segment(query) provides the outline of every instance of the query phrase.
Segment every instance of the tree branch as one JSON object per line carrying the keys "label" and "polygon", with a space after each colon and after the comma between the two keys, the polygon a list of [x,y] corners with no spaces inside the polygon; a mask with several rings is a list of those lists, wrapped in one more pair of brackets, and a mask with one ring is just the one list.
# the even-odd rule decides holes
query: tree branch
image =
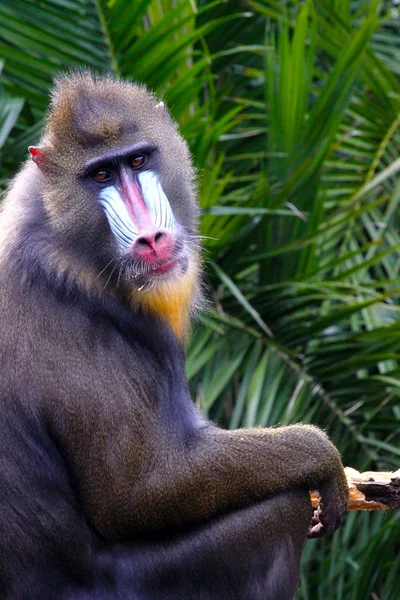
{"label": "tree branch", "polygon": [[[361,473],[350,467],[346,467],[345,470],[349,488],[349,502],[348,506],[349,510],[384,510],[400,508],[400,469],[394,472],[376,472],[370,471]],[[311,498],[314,509],[319,506],[319,498],[317,493],[311,492]]]}

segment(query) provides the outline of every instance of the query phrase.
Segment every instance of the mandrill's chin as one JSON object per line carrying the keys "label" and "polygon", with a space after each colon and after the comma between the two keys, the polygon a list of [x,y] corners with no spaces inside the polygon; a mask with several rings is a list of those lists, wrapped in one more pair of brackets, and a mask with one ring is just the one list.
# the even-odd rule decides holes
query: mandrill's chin
{"label": "mandrill's chin", "polygon": [[199,291],[199,281],[200,267],[198,257],[183,257],[168,269],[155,273],[134,277],[134,285],[130,279],[130,302],[133,309],[149,312],[167,322],[177,337],[182,340],[187,334],[190,323],[190,310],[195,304],[195,299]]}

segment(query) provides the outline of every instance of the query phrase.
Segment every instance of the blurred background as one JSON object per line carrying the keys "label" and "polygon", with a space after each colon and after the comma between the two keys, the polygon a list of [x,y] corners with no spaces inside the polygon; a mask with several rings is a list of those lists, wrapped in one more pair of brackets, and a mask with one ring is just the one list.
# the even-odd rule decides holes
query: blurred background
{"label": "blurred background", "polygon": [[[282,425],[299,421],[318,424],[327,431],[341,451],[344,463],[360,470],[392,470],[400,467],[400,274],[399,204],[400,200],[400,1],[330,0],[230,0],[0,0],[0,185],[3,190],[27,155],[27,147],[39,138],[53,76],[66,68],[88,68],[144,83],[165,99],[191,149],[198,172],[205,273],[209,310],[199,317],[187,346],[187,372],[195,403],[225,428]],[[308,542],[304,555],[298,600],[400,600],[400,513],[350,513],[345,524],[332,538]]]}

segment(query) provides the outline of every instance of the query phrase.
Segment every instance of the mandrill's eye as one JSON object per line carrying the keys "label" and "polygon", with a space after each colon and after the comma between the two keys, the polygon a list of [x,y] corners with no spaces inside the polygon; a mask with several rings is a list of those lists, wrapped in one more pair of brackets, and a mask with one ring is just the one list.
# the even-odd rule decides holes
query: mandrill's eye
{"label": "mandrill's eye", "polygon": [[136,155],[131,158],[130,161],[131,166],[136,169],[140,168],[145,164],[146,160],[147,157],[144,155]]}
{"label": "mandrill's eye", "polygon": [[113,176],[112,172],[109,171],[105,169],[101,169],[96,172],[95,172],[93,176],[96,181],[101,183],[109,181]]}

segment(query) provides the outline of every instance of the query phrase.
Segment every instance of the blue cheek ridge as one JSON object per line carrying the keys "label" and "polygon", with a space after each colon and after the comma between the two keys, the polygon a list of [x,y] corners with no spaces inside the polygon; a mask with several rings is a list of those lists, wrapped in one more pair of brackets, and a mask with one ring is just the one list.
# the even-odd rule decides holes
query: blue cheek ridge
{"label": "blue cheek ridge", "polygon": [[164,192],[156,174],[152,171],[143,171],[138,176],[139,181],[145,203],[151,215],[155,227],[172,231],[176,228],[176,222],[168,199]]}
{"label": "blue cheek ridge", "polygon": [[109,186],[99,193],[99,200],[100,204],[104,210],[112,232],[116,240],[119,251],[124,252],[128,251],[138,234],[138,232],[131,219],[128,211],[120,195],[115,186]]}

